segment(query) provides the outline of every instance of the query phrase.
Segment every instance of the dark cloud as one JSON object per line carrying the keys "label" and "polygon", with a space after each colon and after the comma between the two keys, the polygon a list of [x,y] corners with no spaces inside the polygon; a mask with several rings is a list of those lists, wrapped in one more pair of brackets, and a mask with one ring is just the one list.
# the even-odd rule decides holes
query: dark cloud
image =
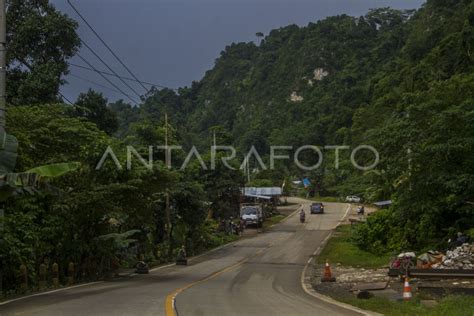
{"label": "dark cloud", "polygon": [[[181,86],[189,85],[193,80],[199,80],[213,65],[215,59],[226,45],[235,42],[255,40],[255,32],[267,33],[272,29],[294,23],[303,26],[328,16],[340,14],[359,16],[365,14],[370,8],[389,7],[408,9],[420,7],[424,0],[396,0],[392,1],[374,0],[172,0],[165,1],[157,0],[88,0],[84,1],[72,0],[74,4],[140,79],[175,88]],[[107,51],[103,48],[94,36],[78,18],[64,0],[51,1],[59,9],[77,20],[81,26],[79,32],[81,37],[95,48],[121,74],[127,74]],[[61,89],[67,97],[75,99],[78,93],[86,90],[90,87],[102,92],[112,100],[123,98],[120,94],[69,75],[68,84]],[[96,74],[83,70],[71,68],[72,74],[107,86],[105,81]],[[96,64],[98,68],[105,69],[83,48],[81,53]],[[74,62],[80,64],[80,60],[74,59]],[[133,85],[140,91],[140,85]]]}

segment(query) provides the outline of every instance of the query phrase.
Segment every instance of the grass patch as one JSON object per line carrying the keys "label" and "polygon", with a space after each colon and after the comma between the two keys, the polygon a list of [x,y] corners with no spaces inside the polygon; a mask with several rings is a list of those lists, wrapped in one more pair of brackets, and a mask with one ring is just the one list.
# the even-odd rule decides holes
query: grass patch
{"label": "grass patch", "polygon": [[379,268],[389,265],[390,254],[382,255],[376,255],[359,249],[351,240],[352,232],[350,225],[342,225],[337,228],[335,233],[330,239],[317,259],[317,263],[325,263],[327,259],[331,263],[339,263],[344,266],[351,266],[356,267],[358,266],[366,268]]}
{"label": "grass patch", "polygon": [[300,204],[296,202],[288,202],[288,200],[285,204],[284,202],[279,205],[278,206],[278,207],[282,207],[283,205],[283,207],[296,206]]}
{"label": "grass patch", "polygon": [[367,300],[353,299],[342,299],[343,302],[356,306],[365,310],[369,310],[391,316],[417,315],[440,316],[474,315],[474,297],[470,296],[448,296],[439,301],[439,304],[434,308],[427,307],[421,304],[419,300],[415,299],[409,302],[399,301],[393,301],[383,298],[375,297]]}
{"label": "grass patch", "polygon": [[263,228],[267,228],[278,223],[282,221],[286,216],[282,215],[278,214],[280,215],[271,216],[273,217],[266,218],[263,224]]}
{"label": "grass patch", "polygon": [[[343,297],[337,297],[337,300],[364,309],[391,316],[419,315],[436,316],[448,316],[467,315],[474,316],[474,296],[448,296],[440,300],[437,306],[433,307],[428,307],[422,304],[416,294],[412,301],[408,302],[400,301],[392,301],[384,298],[376,297],[367,300]],[[326,259],[331,263],[339,263],[344,266],[348,266],[370,268],[379,268],[388,265],[390,258],[389,254],[378,256],[368,252],[360,250],[351,240],[352,232],[350,225],[340,225],[317,259],[317,263],[325,263]]]}
{"label": "grass patch", "polygon": [[314,198],[309,198],[310,200],[320,202],[330,202],[328,203],[334,202],[332,203],[344,202],[343,198],[335,197],[312,197]]}

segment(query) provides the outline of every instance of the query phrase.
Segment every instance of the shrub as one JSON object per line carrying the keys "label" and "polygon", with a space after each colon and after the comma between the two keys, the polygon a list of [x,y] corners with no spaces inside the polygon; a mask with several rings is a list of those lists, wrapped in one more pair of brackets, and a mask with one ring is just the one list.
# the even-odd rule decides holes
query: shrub
{"label": "shrub", "polygon": [[390,235],[392,218],[390,210],[381,210],[368,217],[367,222],[358,224],[355,228],[353,236],[353,240],[360,249],[377,254],[386,253]]}

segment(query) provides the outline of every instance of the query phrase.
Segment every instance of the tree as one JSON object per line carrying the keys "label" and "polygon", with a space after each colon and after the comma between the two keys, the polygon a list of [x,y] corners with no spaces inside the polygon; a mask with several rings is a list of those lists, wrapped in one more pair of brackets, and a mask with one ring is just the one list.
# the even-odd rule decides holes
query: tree
{"label": "tree", "polygon": [[[194,181],[199,181],[205,189],[205,200],[208,204],[209,211],[212,218],[221,219],[239,216],[239,207],[241,192],[240,190],[243,186],[245,182],[242,171],[238,169],[238,166],[235,161],[229,162],[234,169],[230,169],[222,162],[222,158],[226,156],[225,153],[217,152],[215,159],[215,168],[212,170],[203,170],[198,162],[194,161],[190,164],[188,172],[192,175]],[[202,157],[207,167],[211,166],[211,157],[209,154]]]}
{"label": "tree", "polygon": [[124,102],[122,99],[117,101],[109,104],[110,109],[116,114],[118,121],[118,128],[116,134],[117,138],[124,138],[129,131],[130,125],[138,121],[139,117],[140,108]]}
{"label": "tree", "polygon": [[23,105],[28,104],[35,104],[58,101],[57,97],[60,85],[66,83],[61,77],[68,72],[67,60],[76,53],[80,45],[80,40],[76,32],[77,23],[57,10],[46,0],[9,0],[6,7],[7,11],[7,82],[7,101],[13,104]]}
{"label": "tree", "polygon": [[118,127],[118,122],[116,114],[107,106],[107,99],[103,97],[102,93],[97,92],[91,89],[89,89],[87,93],[82,93],[79,95],[75,105],[74,115],[78,117],[83,117],[91,122],[96,124],[98,128],[110,135],[117,131]]}

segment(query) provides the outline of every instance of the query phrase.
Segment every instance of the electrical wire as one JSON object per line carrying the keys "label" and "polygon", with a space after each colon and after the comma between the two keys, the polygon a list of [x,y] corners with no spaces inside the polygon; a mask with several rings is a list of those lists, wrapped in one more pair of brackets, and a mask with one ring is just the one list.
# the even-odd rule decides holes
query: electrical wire
{"label": "electrical wire", "polygon": [[[138,81],[132,78],[123,76],[117,76],[122,78],[125,80],[131,81],[139,83],[144,83],[142,84],[153,86],[164,89],[168,89],[176,91],[179,89],[171,88],[159,84],[143,81]],[[84,69],[90,71],[97,72],[93,69],[82,65],[80,65],[74,63],[68,62],[69,65],[78,68]],[[111,73],[101,70],[96,70],[105,75],[117,77],[115,74]]]}
{"label": "electrical wire", "polygon": [[122,94],[135,104],[137,105],[139,104],[126,93],[111,81],[103,74],[98,71],[94,66],[83,57],[79,54],[76,54],[79,58],[97,73],[105,80],[110,84]]}
{"label": "electrical wire", "polygon": [[84,81],[95,85],[103,88],[115,92],[119,94],[121,94],[121,92],[112,88],[106,86],[97,82],[91,80],[71,73],[69,73],[68,76],[74,77]]}
{"label": "electrical wire", "polygon": [[73,105],[73,103],[59,91],[58,90],[58,94],[71,105]]}
{"label": "electrical wire", "polygon": [[133,88],[118,75],[95,51],[95,50],[90,47],[86,42],[81,39],[81,43],[99,60],[100,60],[103,65],[107,67],[115,76],[137,96],[141,99],[141,95]]}
{"label": "electrical wire", "polygon": [[[19,63],[31,71],[32,69],[32,67],[25,61],[21,59],[18,59]],[[57,94],[58,94],[65,100],[70,104],[72,105],[73,103],[65,96],[58,90]]]}
{"label": "electrical wire", "polygon": [[68,0],[67,1],[68,3],[71,7],[82,20],[96,36],[109,51],[116,59],[128,72],[137,82],[139,82],[143,89],[144,89],[147,93],[149,89],[146,88],[135,75],[125,64],[102,38],[88,22],[82,15],[74,5]]}

